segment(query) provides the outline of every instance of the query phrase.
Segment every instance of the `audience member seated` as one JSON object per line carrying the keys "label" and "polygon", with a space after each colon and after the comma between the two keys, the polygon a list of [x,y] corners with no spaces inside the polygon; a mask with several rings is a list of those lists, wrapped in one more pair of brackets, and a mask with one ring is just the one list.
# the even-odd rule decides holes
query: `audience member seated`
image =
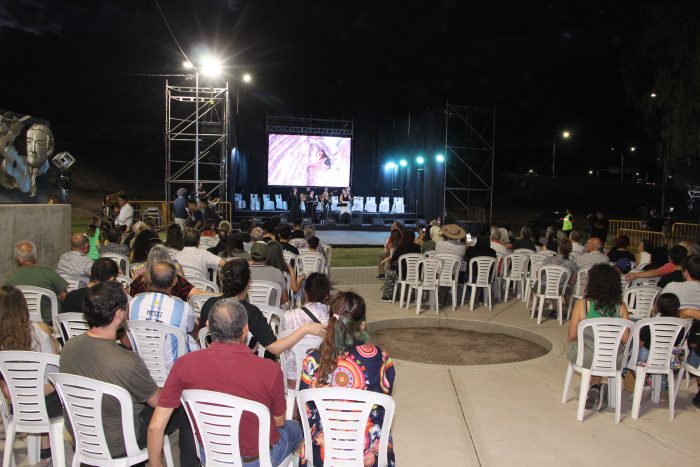
{"label": "audience member seated", "polygon": [[508,250],[512,250],[513,247],[511,242],[512,234],[507,227],[500,227],[499,230],[501,233],[501,242]]}
{"label": "audience member seated", "polygon": [[251,230],[251,231],[250,235],[252,243],[261,242],[263,241],[264,230],[260,227],[256,227]]}
{"label": "audience member seated", "polygon": [[63,301],[62,312],[74,312],[83,313],[83,301],[86,294],[90,287],[99,283],[110,281],[115,281],[119,272],[119,268],[115,261],[109,258],[100,258],[94,262],[91,269],[90,280],[86,287],[79,288],[68,293]]}
{"label": "audience member seated", "polygon": [[558,254],[554,256],[550,257],[545,260],[544,265],[553,265],[562,266],[569,270],[570,274],[570,283],[575,283],[578,270],[578,266],[569,256],[572,251],[572,242],[565,237],[559,244]]}
{"label": "audience member seated", "polygon": [[390,259],[397,246],[400,241],[402,228],[394,228],[395,225],[400,224],[400,221],[395,221],[392,225],[389,236],[385,240],[384,245],[384,249],[377,254],[378,270],[378,279],[385,277],[386,264]]}
{"label": "audience member seated", "polygon": [[178,224],[172,224],[168,226],[166,236],[166,240],[164,244],[173,258],[184,248],[183,231]]}
{"label": "audience member seated", "polygon": [[[295,330],[308,323],[318,323],[327,324],[329,316],[329,308],[326,302],[329,298],[331,286],[330,282],[325,274],[319,273],[311,273],[304,283],[304,304],[301,308],[285,311],[284,318],[282,324],[282,330],[286,332],[290,332]],[[296,371],[296,365],[294,355],[292,351],[285,351],[284,356],[288,388],[294,389],[299,376]]]}
{"label": "audience member seated", "polygon": [[652,263],[649,267],[645,267],[643,272],[634,272],[626,275],[626,279],[630,281],[638,278],[661,277],[676,271],[676,267],[668,258],[668,250],[664,247],[654,248],[652,252]]}
{"label": "audience member seated", "polygon": [[192,295],[206,293],[206,291],[195,288],[184,276],[178,263],[173,261],[166,248],[162,245],[154,245],[150,251],[142,273],[134,278],[129,288],[129,294],[133,297],[141,293],[147,292],[151,288],[151,283],[149,275],[150,268],[155,264],[161,262],[165,262],[173,264],[176,268],[177,272],[177,281],[170,294],[171,295],[185,301]]}
{"label": "audience member seated", "polygon": [[442,229],[442,233],[446,240],[436,243],[435,251],[439,254],[452,254],[461,258],[465,255],[467,247],[465,242],[466,234],[465,230],[461,227],[455,224],[447,224]]}
{"label": "audience member seated", "polygon": [[535,243],[532,238],[532,229],[528,226],[524,226],[521,230],[521,238],[513,242],[512,247],[513,250],[522,249],[528,249],[533,251],[533,252],[537,251],[537,247]]}
{"label": "audience member seated", "polygon": [[322,325],[314,323],[305,324],[284,338],[278,339],[264,316],[257,307],[247,302],[247,292],[251,282],[251,268],[246,261],[236,258],[226,263],[220,272],[221,286],[223,297],[213,297],[202,305],[200,315],[200,322],[206,327],[209,312],[213,305],[222,298],[234,298],[240,301],[247,311],[249,330],[253,337],[250,343],[252,349],[259,343],[271,354],[279,355],[284,351],[289,349],[308,333],[323,337],[325,330]]}
{"label": "audience member seated", "polygon": [[250,260],[250,256],[249,252],[245,251],[243,243],[241,241],[241,237],[235,235],[229,237],[226,244],[226,248],[219,254],[220,257],[227,258],[242,258],[246,260],[246,261]]}
{"label": "audience member seated", "polygon": [[[661,293],[657,298],[654,304],[654,308],[651,317],[667,317],[678,318],[680,310],[680,302],[677,296],[673,294],[665,294]],[[648,325],[640,328],[639,347],[639,353],[637,357],[637,365],[641,362],[647,362],[649,354],[651,335],[650,328]],[[679,355],[682,350],[681,344],[685,337],[684,332],[680,332],[674,344],[674,354]]]}
{"label": "audience member seated", "polygon": [[636,259],[634,255],[628,249],[630,241],[629,237],[625,235],[619,235],[613,242],[613,247],[608,253],[609,262],[616,263],[621,259],[625,259],[631,263],[635,261]]}
{"label": "audience member seated", "polygon": [[88,278],[93,262],[87,255],[89,248],[89,238],[84,233],[77,233],[72,235],[71,240],[71,251],[63,254],[59,259],[56,270],[60,275],[68,275]]}
{"label": "audience member seated", "polygon": [[601,263],[609,263],[609,258],[601,251],[603,246],[601,240],[596,237],[592,237],[585,243],[585,253],[579,256],[574,260],[579,269]]}
{"label": "audience member seated", "polygon": [[121,243],[121,232],[118,228],[114,228],[109,230],[107,234],[108,244],[102,245],[98,248],[99,255],[103,255],[107,253],[119,254],[128,257],[130,256],[130,250],[129,246]]}
{"label": "audience member seated", "polygon": [[572,247],[571,252],[577,254],[582,254],[584,251],[584,246],[580,243],[581,235],[578,230],[572,230],[569,236],[569,239],[571,242]]}
{"label": "audience member seated", "polygon": [[558,245],[556,228],[552,226],[548,226],[545,232],[545,239],[544,246],[543,250],[546,250],[554,252],[558,252]]}
{"label": "audience member seated", "polygon": [[293,230],[290,235],[290,239],[303,239],[304,237],[304,232],[302,229],[302,225],[300,220],[294,220],[293,223]]}
{"label": "audience member seated", "polygon": [[643,265],[647,265],[651,263],[651,254],[653,249],[653,245],[651,241],[647,239],[642,239],[639,244],[635,256],[635,260],[637,267],[641,267]]}
{"label": "audience member seated", "polygon": [[[60,360],[60,372],[94,379],[119,386],[128,391],[132,398],[133,408],[134,431],[140,448],[146,448],[147,428],[161,393],[143,361],[136,353],[117,344],[117,332],[126,326],[128,319],[128,304],[127,297],[120,285],[109,281],[92,286],[85,295],[84,314],[89,327],[88,332],[71,338],[64,347]],[[122,457],[126,454],[122,432],[121,409],[117,402],[109,398],[103,403],[102,418],[105,436],[112,457]],[[179,428],[180,465],[197,465],[196,452],[192,433],[186,415],[180,410],[169,427],[168,434]]]}
{"label": "audience member seated", "polygon": [[689,255],[685,247],[680,245],[675,245],[668,251],[669,261],[675,266],[675,270],[672,272],[660,278],[659,282],[657,284],[658,287],[663,288],[670,283],[675,282],[684,282],[684,277],[682,267],[683,260]]}
{"label": "audience member seated", "polygon": [[692,255],[685,258],[682,262],[682,267],[684,282],[671,282],[663,288],[662,293],[671,293],[676,295],[679,299],[681,308],[685,308],[700,309],[700,256],[696,255]]}
{"label": "audience member seated", "polygon": [[477,237],[475,245],[467,248],[464,258],[467,262],[473,258],[481,256],[486,256],[496,258],[497,256],[497,251],[492,247],[491,247],[489,239],[484,236]]}
{"label": "audience member seated", "polygon": [[688,255],[700,255],[700,245],[697,243],[693,243],[686,241],[681,241],[680,245],[685,247],[688,252]]}
{"label": "audience member seated", "polygon": [[[687,343],[690,351],[686,357],[686,362],[695,368],[700,368],[700,310],[697,306],[693,308],[680,309],[680,317],[686,319],[692,318],[693,320],[691,327],[688,333]],[[700,377],[696,377],[696,381],[698,388],[698,392],[691,401],[695,407],[700,408]],[[695,254],[693,257],[697,257]]]}
{"label": "audience member seated", "polygon": [[[5,284],[15,286],[32,286],[44,288],[52,291],[57,295],[59,302],[59,313],[61,309],[61,302],[66,298],[68,283],[55,271],[51,268],[43,266],[37,265],[37,256],[36,247],[33,242],[23,240],[18,242],[15,247],[15,261],[19,268],[6,278]],[[43,297],[41,303],[41,314],[44,322],[52,326],[51,306],[48,298]]]}
{"label": "audience member seated", "polygon": [[[394,288],[399,275],[399,260],[402,255],[412,253],[421,253],[421,247],[414,242],[414,234],[412,230],[408,228],[404,228],[401,232],[401,237],[395,249],[390,257],[385,260],[389,265],[385,270],[385,282],[382,288],[382,292],[381,301],[389,302],[392,300]],[[402,266],[402,275],[405,276],[407,272],[405,262]]]}
{"label": "audience member seated", "polygon": [[[289,285],[294,293],[299,292],[302,286],[305,275],[301,274],[297,277],[294,268],[286,262],[281,244],[274,240],[272,240],[267,243],[268,249],[268,254],[266,264],[280,270],[283,274],[286,273],[289,275]],[[318,241],[317,237],[313,237],[309,241],[310,244],[314,238]],[[315,251],[311,247],[309,251]],[[287,278],[285,276],[285,283],[287,282]]]}
{"label": "audience member seated", "polygon": [[136,277],[144,272],[146,268],[146,263],[149,253],[153,246],[162,244],[160,237],[155,233],[149,230],[143,230],[137,234],[135,238],[131,255],[131,261],[129,274],[131,278]]}
{"label": "audience member seated", "polygon": [[208,251],[218,256],[224,251],[225,251],[229,237],[231,236],[231,224],[227,221],[220,221],[218,228],[218,234],[215,236],[218,241],[216,245],[212,247],[208,248]]}
{"label": "audience member seated", "polygon": [[184,244],[183,250],[177,254],[175,259],[188,274],[193,274],[195,278],[208,280],[209,276],[208,270],[220,268],[225,264],[225,260],[205,250],[199,248],[200,232],[195,229],[188,228],[185,232],[183,240]]}
{"label": "audience member seated", "polygon": [[[299,390],[322,387],[338,387],[365,390],[391,395],[393,387],[395,372],[392,360],[385,351],[373,344],[367,331],[365,302],[360,296],[352,292],[339,292],[330,303],[330,315],[327,331],[319,350],[312,351],[304,361]],[[377,407],[371,411],[366,430],[364,452],[364,466],[369,467],[377,466],[378,458],[377,454],[384,413],[383,407]],[[313,452],[303,454],[306,456],[313,455],[313,466],[323,466],[323,435],[320,417],[317,410],[308,410],[300,416],[308,416],[313,438]],[[393,442],[389,439],[388,465],[395,465]],[[348,378],[348,375],[357,375],[357,378]],[[301,459],[308,464],[310,459]]]}
{"label": "audience member seated", "polygon": [[[30,322],[29,312],[25,298],[21,291],[15,287],[10,285],[0,286],[0,351],[29,351],[53,354],[58,354],[58,344],[51,335],[51,329],[44,323]],[[44,383],[45,402],[49,419],[64,416],[61,402],[53,386],[45,378]],[[51,464],[51,456],[50,441],[47,434],[41,434],[41,446],[40,465],[46,466]],[[1,384],[5,399],[10,399],[10,394],[5,384]]]}
{"label": "audience member seated", "polygon": [[[314,225],[308,225],[304,227],[304,238],[305,242],[298,242],[299,248],[308,248],[309,246],[308,242],[310,238],[316,236],[316,231]],[[326,260],[327,259],[325,251],[323,247],[320,243],[316,250],[316,252],[320,253]]]}
{"label": "audience member seated", "polygon": [[291,238],[291,231],[290,226],[286,225],[279,228],[280,243],[282,246],[283,250],[288,251],[293,254],[298,255],[299,251],[297,247],[288,243]]}
{"label": "audience member seated", "polygon": [[240,223],[240,232],[236,233],[235,236],[241,243],[241,244],[246,243],[251,243],[251,238],[250,233],[252,229],[256,226],[253,221],[249,219],[243,219]]}
{"label": "audience member seated", "polygon": [[490,234],[490,246],[495,252],[499,254],[504,255],[508,254],[508,250],[501,242],[501,234],[500,230],[496,227],[492,227]]}
{"label": "audience member seated", "polygon": [[434,251],[439,241],[443,240],[442,235],[442,229],[438,226],[426,226],[424,231],[425,233],[423,244],[421,246],[421,252],[424,253],[428,251]]}
{"label": "audience member seated", "polygon": [[[213,342],[207,349],[187,355],[178,360],[170,373],[148,429],[148,448],[151,467],[164,467],[161,460],[165,431],[174,410],[180,407],[182,392],[189,389],[197,389],[221,392],[257,402],[268,408],[271,417],[269,438],[270,446],[258,446],[258,421],[252,414],[243,414],[239,429],[240,452],[242,465],[258,465],[260,449],[270,449],[271,465],[280,465],[283,460],[297,450],[303,438],[301,427],[296,420],[285,420],[286,404],[283,377],[276,363],[256,357],[245,345],[249,329],[247,311],[244,305],[235,299],[228,298],[220,300],[213,306],[209,316],[209,328]],[[202,377],[202,368],[207,368],[207,377]]]}
{"label": "audience member seated", "polygon": [[204,224],[204,225],[201,230],[201,237],[206,237],[213,238],[217,235],[214,229],[214,221],[210,219],[207,219]]}
{"label": "audience member seated", "polygon": [[276,228],[272,221],[269,220],[263,224],[263,229],[264,231],[262,240],[267,243],[271,241],[277,241]]}
{"label": "audience member seated", "polygon": [[[251,255],[250,268],[252,280],[257,281],[261,280],[271,282],[279,285],[281,289],[280,305],[285,304],[289,301],[285,278],[280,270],[272,266],[267,265],[267,261],[269,253],[269,249],[268,245],[262,242],[256,242],[251,246],[250,257]],[[270,306],[275,304],[271,301],[277,297],[270,297],[271,302]]]}
{"label": "audience member seated", "polygon": [[[603,263],[594,265],[589,271],[587,284],[583,299],[579,299],[574,306],[568,328],[568,336],[569,342],[567,354],[570,361],[576,363],[578,350],[578,324],[585,319],[605,317],[629,319],[627,307],[622,301],[622,290],[620,273],[612,266]],[[607,383],[602,383],[602,378],[598,376],[592,376],[585,405],[586,409],[601,410],[607,408]],[[584,334],[584,347],[583,368],[591,368],[595,344],[592,329],[588,328]],[[621,345],[617,360],[618,367],[622,366],[622,358],[624,354],[624,345]],[[623,344],[629,339],[629,329],[623,334]]]}

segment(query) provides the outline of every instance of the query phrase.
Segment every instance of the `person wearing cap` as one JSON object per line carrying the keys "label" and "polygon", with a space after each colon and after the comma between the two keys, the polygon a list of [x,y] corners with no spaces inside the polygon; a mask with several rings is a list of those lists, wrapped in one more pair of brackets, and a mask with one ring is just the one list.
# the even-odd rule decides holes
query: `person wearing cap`
{"label": "person wearing cap", "polygon": [[184,233],[186,226],[188,214],[187,211],[187,202],[185,197],[187,193],[186,188],[181,188],[177,190],[177,197],[173,203],[173,207],[175,222],[181,229]]}
{"label": "person wearing cap", "polygon": [[[250,265],[251,281],[268,281],[279,285],[282,292],[281,295],[280,304],[286,304],[289,300],[285,278],[280,270],[272,266],[266,264],[268,256],[269,248],[267,244],[263,242],[256,242],[251,245],[250,251],[251,259],[249,263]],[[269,305],[275,305],[274,300],[277,297],[271,296]]]}
{"label": "person wearing cap", "polygon": [[445,240],[437,243],[435,247],[436,254],[452,254],[457,256],[463,258],[467,250],[467,246],[465,242],[466,234],[465,230],[457,224],[448,224],[442,227],[442,233]]}

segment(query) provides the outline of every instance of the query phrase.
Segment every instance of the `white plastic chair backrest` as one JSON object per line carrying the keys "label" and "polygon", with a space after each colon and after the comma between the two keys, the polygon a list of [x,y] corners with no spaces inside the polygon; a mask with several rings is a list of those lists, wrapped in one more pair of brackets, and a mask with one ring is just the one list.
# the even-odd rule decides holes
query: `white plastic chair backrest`
{"label": "white plastic chair backrest", "polygon": [[159,387],[163,386],[168,374],[166,359],[166,345],[170,346],[170,356],[176,350],[177,355],[182,357],[186,352],[186,336],[181,330],[160,322],[147,320],[129,320],[128,325],[128,334],[135,352],[142,358],[152,377]]}
{"label": "white plastic chair backrest", "polygon": [[305,239],[298,238],[294,238],[289,240],[289,244],[297,248],[298,248],[301,246],[306,246],[306,244],[307,244]]}
{"label": "white plastic chair backrest", "polygon": [[195,287],[202,290],[209,292],[215,293],[219,293],[220,289],[218,285],[211,281],[199,278],[192,277],[186,276],[187,281],[188,281]]}
{"label": "white plastic chair backrest", "polygon": [[638,320],[649,318],[657,296],[661,293],[662,289],[655,286],[640,286],[636,287],[630,287],[623,291],[623,302],[627,307],[630,317]]}
{"label": "white plastic chair backrest", "polygon": [[185,277],[188,281],[192,282],[193,279],[205,280],[207,276],[203,273],[200,269],[191,267],[192,266],[187,266],[180,264],[182,270]]}
{"label": "white plastic chair backrest", "polygon": [[48,431],[49,422],[44,395],[44,384],[47,374],[58,371],[60,355],[27,351],[0,351],[0,372],[9,389],[11,397],[12,413],[9,417],[15,422],[17,431],[39,433]]}
{"label": "white plastic chair backrest", "polygon": [[61,276],[68,284],[66,289],[67,293],[78,289],[81,288],[80,285],[82,278],[79,276],[69,275],[65,274],[61,274]]}
{"label": "white plastic chair backrest", "polygon": [[286,263],[291,265],[294,261],[296,259],[297,255],[287,250],[283,250],[283,256]]}
{"label": "white plastic chair backrest", "polygon": [[520,279],[526,275],[529,257],[529,255],[524,253],[511,253],[505,256],[505,272],[504,277],[508,277],[512,279]]}
{"label": "white plastic chair backrest", "polygon": [[[255,305],[265,317],[268,323],[273,330],[276,336],[280,329],[283,322],[284,312],[278,307],[268,305],[264,304],[257,304]],[[273,317],[277,317],[277,321],[273,321]]]}
{"label": "white plastic chair backrest", "polygon": [[310,251],[306,252],[301,252],[301,250],[295,262],[295,266],[297,274],[302,273],[307,276],[314,272],[324,273],[325,260],[322,254]]}
{"label": "white plastic chair backrest", "polygon": [[[318,411],[323,429],[324,449],[324,465],[364,465],[364,445],[367,423],[370,413],[378,405],[384,407],[384,414],[378,451],[378,466],[388,466],[387,452],[390,430],[392,424],[395,408],[394,400],[390,396],[376,392],[354,389],[332,387],[302,390],[296,396],[300,414],[306,414],[306,404],[310,402],[314,403]],[[301,416],[305,442],[305,452],[312,453],[312,437],[307,417]]]}
{"label": "white plastic chair backrest", "polygon": [[[496,262],[496,258],[488,256],[480,256],[469,259],[468,267],[468,276],[467,283],[475,285],[479,287],[486,287],[490,285],[495,278]],[[477,277],[473,278],[473,273]]]}
{"label": "white plastic chair backrest", "polygon": [[112,459],[103,429],[102,412],[103,398],[107,395],[117,399],[120,407],[126,455],[129,458],[144,454],[144,450],[139,449],[135,435],[133,415],[133,405],[131,397],[127,390],[116,385],[80,376],[63,373],[54,373],[49,376],[57,391],[70,420],[73,430],[76,445],[75,456],[73,465],[87,464],[92,465],[112,465]]}
{"label": "white plastic chair backrest", "polygon": [[529,256],[530,255],[536,253],[532,250],[527,248],[520,248],[513,250],[514,251],[510,254],[516,253],[514,254],[524,254]]}
{"label": "white plastic chair backrest", "polygon": [[456,280],[457,281],[462,258],[456,255],[450,254],[437,254],[433,257],[439,259],[443,262],[439,280],[439,286],[452,286]]}
{"label": "white plastic chair backrest", "polygon": [[[418,262],[424,257],[420,254],[416,253],[407,253],[399,257],[398,264],[398,281],[415,282],[418,280]],[[404,268],[406,271],[405,278],[403,272]]]}
{"label": "white plastic chair backrest", "polygon": [[292,347],[292,349],[294,355],[296,367],[296,373],[297,377],[296,382],[295,391],[299,391],[299,387],[303,368],[303,361],[311,350],[319,349],[324,338],[311,335],[306,335]]}
{"label": "white plastic chair backrest", "polygon": [[574,288],[573,295],[576,297],[583,297],[585,290],[587,286],[588,274],[592,266],[585,266],[587,267],[580,268],[577,272],[577,277],[576,282]]}
{"label": "white plastic chair backrest", "polygon": [[42,296],[47,297],[50,301],[51,316],[53,320],[58,314],[58,299],[56,294],[51,290],[39,287],[22,285],[16,286],[23,294],[27,303],[30,315],[30,319],[35,322],[42,322],[41,307]]}
{"label": "white plastic chair backrest", "polygon": [[[188,298],[188,302],[192,308],[196,316],[199,317],[201,312],[201,308],[204,304],[207,301],[213,297],[221,297],[221,295],[211,293],[205,294],[193,295]],[[203,325],[205,323],[200,323]]]}
{"label": "white plastic chair backrest", "polygon": [[620,274],[621,287],[623,292],[628,288],[630,284],[628,280],[626,279],[624,274]]}
{"label": "white plastic chair backrest", "polygon": [[115,253],[105,253],[100,255],[101,258],[109,258],[115,261],[120,269],[123,273],[127,273],[130,269],[130,262],[127,256]]}
{"label": "white plastic chair backrest", "polygon": [[645,262],[643,262],[639,264],[634,268],[636,269],[641,270],[645,269],[643,268],[647,266],[651,263]]}
{"label": "white plastic chair backrest", "polygon": [[424,255],[424,256],[429,258],[433,257],[437,255],[437,252],[434,250],[429,250],[422,254]]}
{"label": "white plastic chair backrest", "polygon": [[[622,338],[625,330],[633,328],[635,324],[631,321],[619,318],[589,318],[579,322],[577,330],[578,342],[578,348],[576,365],[582,368],[584,355],[584,329],[589,328],[593,329],[594,345],[594,349],[591,369],[595,374],[613,376],[617,370],[617,357],[620,346],[625,345],[625,356],[626,356],[630,340],[628,340],[626,345],[622,343]],[[622,365],[624,366],[625,359],[623,355]]]}
{"label": "white plastic chair backrest", "polygon": [[557,252],[545,249],[541,250],[534,254],[537,254],[545,256],[547,258],[551,257],[556,256]]}
{"label": "white plastic chair backrest", "polygon": [[504,273],[505,267],[504,269],[505,257],[507,255],[496,252],[497,275],[498,277],[502,277]]}
{"label": "white plastic chair backrest", "polygon": [[84,333],[88,331],[89,327],[86,321],[83,313],[73,312],[60,313],[54,318],[53,323],[54,331],[59,333],[64,343],[73,337]]}
{"label": "white plastic chair backrest", "polygon": [[279,308],[281,300],[281,287],[277,284],[269,281],[257,280],[253,280],[248,290],[248,300],[251,304],[258,305],[270,305],[271,298],[274,298],[274,302],[273,306]]}
{"label": "white plastic chair backrest", "polygon": [[658,277],[639,278],[635,279],[631,282],[630,287],[645,286],[656,286],[661,278],[661,276],[656,276]]}
{"label": "white plastic chair backrest", "polygon": [[423,258],[418,261],[417,266],[419,273],[419,281],[423,287],[432,288],[437,287],[442,268],[442,260],[434,257],[432,258]]}
{"label": "white plastic chair backrest", "polygon": [[670,371],[670,361],[676,340],[682,331],[685,338],[692,323],[692,321],[680,318],[668,317],[645,318],[637,322],[633,332],[633,341],[632,352],[629,367],[633,368],[635,367],[640,344],[639,338],[642,327],[649,327],[650,334],[649,351],[648,358],[645,365],[648,371],[657,371],[661,372]]}
{"label": "white plastic chair backrest", "polygon": [[537,279],[538,277],[537,293],[545,296],[546,297],[557,297],[563,295],[570,276],[570,272],[566,267],[555,265],[544,265],[539,268]]}
{"label": "white plastic chair backrest", "polygon": [[261,466],[271,466],[269,445],[270,421],[271,417],[268,408],[262,404],[228,394],[213,391],[188,389],[182,392],[181,400],[189,419],[193,433],[198,433],[204,450],[207,467],[236,467],[242,465],[239,443],[239,431],[243,412],[253,413],[258,419],[258,445],[266,448],[259,449],[259,462]]}
{"label": "white plastic chair backrest", "polygon": [[530,271],[530,277],[535,279],[538,275],[539,268],[544,265],[544,262],[548,259],[547,255],[540,253],[536,253],[529,255]]}
{"label": "white plastic chair backrest", "polygon": [[124,275],[119,274],[115,279],[125,290],[128,289],[133,281],[132,279]]}
{"label": "white plastic chair backrest", "polygon": [[210,332],[208,328],[206,327],[201,327],[198,333],[198,339],[201,349],[206,349],[210,344]]}

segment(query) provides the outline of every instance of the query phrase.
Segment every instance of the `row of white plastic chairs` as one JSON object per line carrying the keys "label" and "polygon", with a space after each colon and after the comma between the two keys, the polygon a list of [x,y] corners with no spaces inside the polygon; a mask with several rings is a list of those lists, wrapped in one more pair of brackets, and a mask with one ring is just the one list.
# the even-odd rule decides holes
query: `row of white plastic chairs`
{"label": "row of white plastic chairs", "polygon": [[[615,423],[619,423],[621,415],[622,370],[626,367],[636,372],[632,409],[632,418],[639,418],[642,394],[647,375],[652,375],[652,402],[659,402],[663,376],[667,377],[670,418],[674,418],[675,402],[684,373],[700,376],[700,370],[690,365],[683,361],[676,380],[671,364],[673,350],[680,345],[685,346],[685,356],[689,351],[686,340],[692,321],[679,318],[661,317],[643,319],[637,322],[616,318],[595,318],[583,320],[579,323],[577,330],[577,361],[568,363],[561,402],[566,403],[573,373],[578,372],[582,375],[576,420],[583,421],[586,401],[591,376],[608,377],[608,405],[615,410]],[[638,357],[641,344],[640,339],[640,330],[647,326],[650,332],[649,350],[646,362],[639,362]],[[586,334],[593,336],[594,350],[586,349],[584,342]],[[584,367],[584,352],[592,352],[592,361],[590,367]],[[626,331],[630,331],[627,343],[621,342]],[[678,345],[675,344],[682,332],[683,342]]]}

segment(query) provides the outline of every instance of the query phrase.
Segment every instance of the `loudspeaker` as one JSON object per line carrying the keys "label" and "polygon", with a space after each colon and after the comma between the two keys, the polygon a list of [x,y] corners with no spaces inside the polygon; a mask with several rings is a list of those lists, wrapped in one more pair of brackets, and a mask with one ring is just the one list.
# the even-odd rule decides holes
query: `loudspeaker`
{"label": "loudspeaker", "polygon": [[355,216],[351,218],[350,223],[352,225],[362,225],[362,217],[360,216]]}
{"label": "loudspeaker", "polygon": [[384,218],[378,217],[376,217],[372,219],[372,226],[384,226]]}
{"label": "loudspeaker", "polygon": [[302,221],[302,227],[306,226],[307,225],[313,225],[313,223],[310,218],[303,218]]}
{"label": "loudspeaker", "polygon": [[351,219],[351,217],[349,213],[342,213],[339,219],[341,224],[349,224]]}

